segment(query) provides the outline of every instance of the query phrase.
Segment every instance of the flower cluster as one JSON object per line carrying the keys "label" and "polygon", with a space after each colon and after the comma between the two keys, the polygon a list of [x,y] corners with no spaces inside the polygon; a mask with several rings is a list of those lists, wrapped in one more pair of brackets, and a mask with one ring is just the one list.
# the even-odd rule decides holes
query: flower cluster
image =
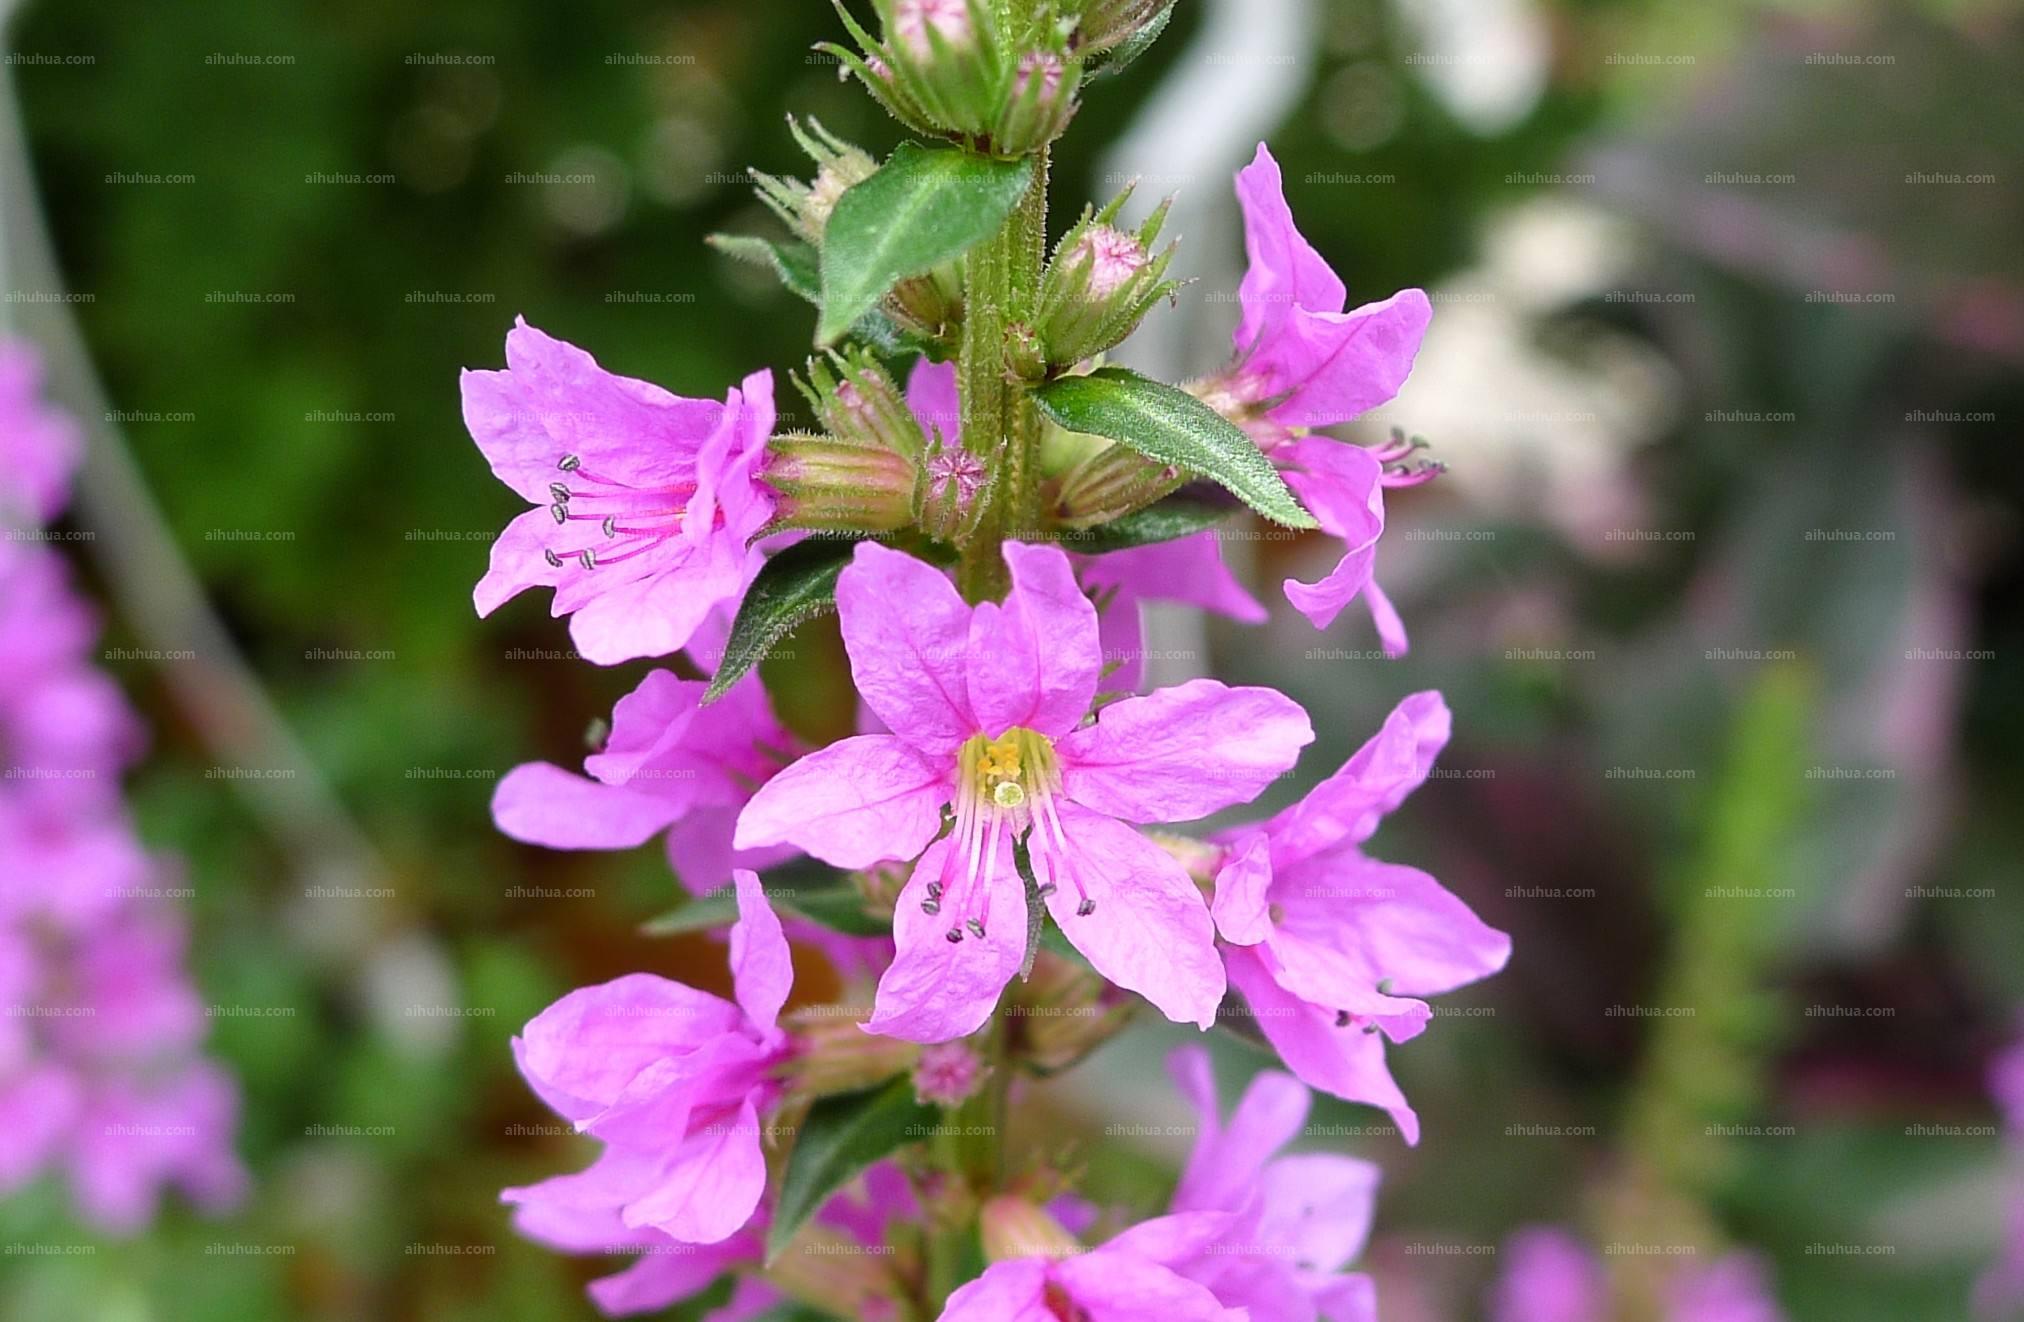
{"label": "flower cluster", "polygon": [[206,1209],[223,1209],[238,1200],[247,1179],[231,1149],[238,1097],[231,1078],[200,1055],[204,1007],[182,966],[185,933],[171,897],[179,890],[177,868],[143,848],[124,809],[118,781],[141,747],[141,729],[116,685],[89,664],[98,629],[91,609],[73,590],[65,563],[34,532],[63,509],[81,443],[72,423],[39,403],[37,363],[24,346],[0,343],[0,498],[14,534],[0,548],[0,913],[0,1198],[55,1167],[66,1171],[80,1216],[106,1234],[133,1234],[151,1221],[163,1189],[175,1186]]}
{"label": "flower cluster", "polygon": [[[1319,434],[1392,398],[1406,378],[1430,312],[1416,289],[1350,312],[1344,285],[1296,229],[1269,151],[1238,177],[1251,258],[1233,362],[1183,389],[1103,363],[1167,294],[1160,208],[1134,229],[1119,222],[1130,191],[1045,244],[1045,145],[1066,126],[1085,78],[1123,66],[1168,17],[1160,0],[877,0],[878,34],[847,20],[856,49],[830,48],[888,109],[934,145],[910,144],[885,164],[815,124],[791,126],[817,167],[810,183],[764,176],[760,192],[793,237],[720,240],[723,250],[765,263],[850,335],[793,374],[819,430],[776,432],[771,373],[756,372],[718,403],[621,376],[521,321],[506,338],[506,370],[464,374],[464,418],[493,472],[532,506],[509,525],[476,592],[481,613],[543,585],[588,661],[663,660],[618,704],[582,771],[533,762],[500,782],[493,815],[509,836],[554,849],[628,849],[664,835],[670,865],[695,898],[672,917],[683,931],[727,927],[734,1000],[641,972],[569,994],[529,1023],[514,1048],[529,1086],[599,1151],[587,1170],[506,1192],[522,1232],[565,1251],[637,1255],[592,1294],[609,1313],[650,1311],[732,1276],[731,1319],[785,1297],[825,1315],[875,1319],[1374,1319],[1370,1280],[1346,1272],[1370,1227],[1376,1168],[1343,1155],[1277,1153],[1299,1132],[1312,1089],[1387,1111],[1408,1144],[1421,1129],[1385,1058],[1430,1025],[1427,1000],[1499,971],[1510,943],[1425,872],[1365,853],[1382,820],[1428,777],[1451,726],[1440,694],[1414,693],[1350,760],[1289,808],[1210,828],[1297,770],[1316,730],[1302,706],[1277,691],[1202,678],[1145,691],[1140,603],[1173,600],[1257,625],[1267,614],[1222,563],[1217,525],[1240,500],[1342,543],[1333,572],[1286,595],[1319,628],[1360,595],[1394,654],[1405,634],[1372,573],[1385,492],[1435,475],[1403,442],[1374,451]],[[1292,1071],[1257,1077],[1226,1128],[1199,1048],[1176,1057],[1176,1079],[1203,1117],[1200,1144],[1167,1214],[1099,1238],[1059,1159],[1008,1160],[998,1120],[1031,1079],[1066,1069],[1147,1008],[1176,1023],[1263,1039]],[[822,741],[782,719],[757,663],[783,636],[833,612],[858,704],[849,736]],[[828,956],[845,988],[835,1002],[791,1009],[790,938]],[[887,1254],[830,1252],[839,1234]]]}

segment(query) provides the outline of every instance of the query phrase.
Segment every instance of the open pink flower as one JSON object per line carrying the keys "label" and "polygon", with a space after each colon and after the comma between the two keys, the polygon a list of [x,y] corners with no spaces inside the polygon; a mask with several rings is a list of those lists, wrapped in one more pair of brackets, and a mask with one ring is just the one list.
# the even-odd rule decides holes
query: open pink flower
{"label": "open pink flower", "polygon": [[1423,782],[1449,736],[1451,717],[1439,693],[1423,692],[1404,698],[1382,729],[1337,772],[1301,801],[1260,825],[1238,828],[1217,837],[1225,852],[1216,880],[1214,915],[1223,940],[1229,980],[1248,1002],[1259,1028],[1301,1080],[1329,1094],[1387,1109],[1410,1144],[1418,1141],[1418,1120],[1385,1066],[1383,1039],[1402,1042],[1424,1031],[1432,1011],[1419,997],[1449,991],[1499,971],[1510,955],[1510,938],[1482,923],[1469,908],[1423,871],[1366,858],[1361,849],[1383,818]]}
{"label": "open pink flower", "polygon": [[1238,292],[1243,315],[1235,334],[1237,357],[1228,370],[1193,387],[1202,398],[1244,428],[1272,459],[1327,533],[1345,543],[1344,557],[1333,572],[1315,584],[1287,581],[1287,599],[1318,627],[1325,628],[1361,592],[1369,604],[1388,653],[1402,655],[1407,643],[1401,623],[1372,577],[1375,546],[1384,526],[1382,488],[1421,483],[1440,470],[1407,461],[1413,450],[1397,445],[1376,452],[1307,435],[1308,430],[1348,421],[1392,399],[1405,382],[1431,317],[1430,300],[1416,288],[1347,312],[1347,287],[1294,224],[1278,164],[1262,143],[1252,164],[1238,174],[1237,191],[1244,215],[1250,266]]}
{"label": "open pink flower", "polygon": [[737,814],[753,792],[792,757],[798,741],[775,717],[756,672],[737,683],[716,704],[701,703],[708,685],[656,669],[614,707],[610,734],[602,750],[585,759],[585,777],[550,763],[529,763],[511,770],[495,790],[492,813],[500,830],[516,840],[557,849],[632,849],[665,830],[668,859],[680,880],[695,894],[704,894],[729,882],[734,868],[763,868],[781,861],[790,850],[733,851],[732,836]]}
{"label": "open pink flower", "polygon": [[68,415],[45,404],[41,394],[42,368],[34,352],[23,342],[0,339],[0,522],[11,519],[41,524],[56,518],[68,503],[71,478],[83,454],[82,433]]}
{"label": "open pink flower", "polygon": [[1492,1322],[1606,1322],[1609,1310],[1609,1288],[1600,1263],[1581,1241],[1563,1229],[1541,1226],[1519,1231],[1503,1248],[1504,1269],[1490,1292],[1489,1313]]}
{"label": "open pink flower", "polygon": [[1312,1098],[1308,1089],[1292,1077],[1275,1071],[1260,1072],[1250,1083],[1226,1127],[1222,1122],[1209,1055],[1199,1047],[1180,1048],[1169,1059],[1170,1074],[1199,1114],[1198,1137],[1172,1204],[1173,1213],[1222,1211],[1234,1214],[1228,1231],[1213,1252],[1168,1261],[1170,1268],[1206,1287],[1227,1307],[1249,1309],[1249,1317],[1284,1322],[1377,1322],[1375,1285],[1368,1276],[1342,1272],[1363,1251],[1372,1223],[1380,1169],[1367,1161],[1329,1153],[1277,1155],[1303,1128]]}
{"label": "open pink flower", "polygon": [[1087,1322],[1244,1322],[1259,1315],[1224,1306],[1211,1290],[1187,1278],[1167,1263],[1192,1261],[1215,1252],[1228,1230],[1232,1218],[1214,1211],[1163,1217],[1135,1226],[1101,1247],[1064,1258],[1024,1257],[998,1262],[950,1296],[939,1322],[1055,1322],[1068,1317]]}
{"label": "open pink flower", "polygon": [[490,569],[474,590],[475,605],[482,616],[529,587],[553,587],[553,615],[572,615],[571,635],[583,657],[601,665],[672,653],[683,647],[714,606],[738,596],[747,580],[753,538],[772,517],[773,500],[756,476],[775,420],[771,372],[753,374],[722,403],[682,398],[649,383],[607,373],[585,352],[519,322],[506,338],[506,371],[466,371],[462,378],[464,421],[497,477],[537,507],[511,521],[492,550]]}
{"label": "open pink flower", "polygon": [[730,1239],[750,1222],[766,1183],[759,1117],[779,1095],[773,1072],[789,1048],[777,1021],[793,978],[787,942],[753,872],[740,870],[735,878],[740,917],[731,932],[730,957],[737,1003],[653,975],[635,974],[569,994],[537,1016],[513,1042],[517,1064],[532,1088],[557,1113],[606,1145],[588,1170],[504,1192],[501,1199],[517,1206],[516,1223],[531,1237],[554,1243],[572,1235],[596,1241],[617,1226],[630,1232],[649,1228],[684,1244],[716,1244]]}
{"label": "open pink flower", "polygon": [[864,542],[836,590],[843,635],[859,694],[892,734],[851,737],[800,760],[762,787],[740,817],[736,842],[743,849],[789,842],[839,868],[919,857],[896,914],[897,959],[880,982],[870,1030],[925,1043],[966,1035],[982,1024],[1026,954],[1028,922],[1025,888],[1014,866],[1014,841],[1023,837],[1040,893],[1067,938],[1111,981],[1140,993],[1176,1021],[1211,1024],[1225,987],[1206,906],[1182,866],[1128,825],[1192,820],[1253,797],[1293,763],[1313,732],[1301,708],[1276,692],[1200,680],[1113,704],[1084,724],[1103,667],[1095,612],[1059,548],[1007,544],[1013,586],[1006,603],[967,606],[942,572],[898,552]]}

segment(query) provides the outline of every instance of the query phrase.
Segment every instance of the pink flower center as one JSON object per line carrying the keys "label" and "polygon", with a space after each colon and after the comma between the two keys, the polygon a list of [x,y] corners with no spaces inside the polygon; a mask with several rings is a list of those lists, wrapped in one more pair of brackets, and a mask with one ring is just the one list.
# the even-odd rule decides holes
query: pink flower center
{"label": "pink flower center", "polygon": [[914,1074],[916,1096],[922,1101],[944,1106],[959,1105],[975,1094],[985,1072],[976,1052],[960,1040],[926,1046],[922,1049]]}
{"label": "pink flower center", "polygon": [[928,60],[934,53],[929,33],[931,29],[947,46],[958,47],[969,44],[972,33],[967,0],[897,0],[893,12],[893,27],[900,40],[917,60]]}
{"label": "pink flower center", "polygon": [[982,459],[959,446],[945,445],[928,458],[925,466],[929,482],[929,494],[931,499],[940,499],[954,486],[958,506],[967,507],[984,485],[988,474]]}
{"label": "pink flower center", "polygon": [[582,538],[563,538],[564,544],[544,548],[544,556],[553,569],[573,560],[588,571],[638,557],[682,533],[689,503],[698,489],[693,481],[642,487],[585,470],[578,455],[564,455],[556,465],[568,478],[550,483],[550,511],[559,527],[586,522],[597,524],[599,537],[578,546]]}
{"label": "pink flower center", "polygon": [[991,893],[998,882],[999,857],[1008,837],[1024,837],[1035,881],[1042,898],[1052,894],[1064,879],[1079,893],[1078,916],[1093,914],[1095,905],[1071,869],[1069,847],[1056,804],[1061,785],[1060,768],[1051,739],[1032,731],[1014,726],[995,739],[975,735],[959,749],[958,789],[954,807],[956,820],[940,878],[929,883],[922,910],[933,917],[947,911],[950,922],[945,938],[956,945],[968,934],[982,940],[989,930]]}
{"label": "pink flower center", "polygon": [[1086,260],[1089,264],[1088,296],[1093,300],[1105,299],[1129,282],[1147,263],[1148,254],[1135,237],[1109,226],[1098,225],[1087,232],[1077,244],[1070,258],[1070,269]]}

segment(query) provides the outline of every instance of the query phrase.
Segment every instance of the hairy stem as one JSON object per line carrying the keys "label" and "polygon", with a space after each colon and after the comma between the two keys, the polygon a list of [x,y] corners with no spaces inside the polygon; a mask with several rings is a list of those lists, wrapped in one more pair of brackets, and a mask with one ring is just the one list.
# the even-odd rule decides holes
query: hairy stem
{"label": "hairy stem", "polygon": [[1040,431],[1037,413],[1027,391],[1009,368],[1008,338],[1013,327],[1029,319],[1036,302],[1045,252],[1049,158],[1044,150],[1036,156],[1033,185],[998,233],[966,257],[966,307],[959,366],[965,447],[985,461],[989,474],[982,513],[962,548],[957,584],[971,602],[1000,598],[1008,586],[1000,548],[1004,540],[1029,535],[1037,523],[1038,499],[1037,449]]}

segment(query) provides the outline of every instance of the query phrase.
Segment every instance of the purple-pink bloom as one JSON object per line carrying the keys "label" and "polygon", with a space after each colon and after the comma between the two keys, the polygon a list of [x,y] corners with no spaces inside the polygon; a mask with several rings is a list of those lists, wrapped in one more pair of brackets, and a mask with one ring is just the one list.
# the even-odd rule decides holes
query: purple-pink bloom
{"label": "purple-pink bloom", "polygon": [[1608,1284],[1600,1263],[1582,1242],[1560,1227],[1530,1227],[1514,1235],[1503,1249],[1503,1269],[1489,1296],[1490,1322],[1607,1322],[1609,1297]]}
{"label": "purple-pink bloom", "polygon": [[516,1224],[529,1236],[558,1246],[605,1242],[614,1225],[625,1231],[651,1230],[685,1244],[719,1244],[745,1229],[759,1203],[767,1178],[758,1119],[780,1092],[773,1073],[789,1049],[777,1019],[792,982],[792,968],[786,938],[753,872],[735,873],[739,918],[731,930],[730,955],[736,1003],[657,976],[638,973],[570,993],[532,1020],[513,1044],[517,1065],[533,1090],[562,1117],[603,1142],[604,1150],[587,1170],[501,1194],[516,1209]]}
{"label": "purple-pink bloom", "polygon": [[0,519],[42,524],[57,518],[69,501],[71,478],[84,453],[82,433],[68,415],[42,401],[42,366],[32,349],[24,343],[0,338]]}
{"label": "purple-pink bloom", "polygon": [[1225,1211],[1234,1219],[1211,1252],[1166,1260],[1172,1270],[1209,1289],[1224,1306],[1248,1309],[1253,1322],[1377,1322],[1375,1285],[1368,1276],[1342,1271],[1361,1254],[1371,1229],[1380,1170],[1368,1161],[1328,1153],[1277,1155],[1304,1127],[1311,1100],[1309,1090],[1292,1077],[1270,1070],[1253,1078],[1226,1125],[1222,1122],[1209,1055],[1199,1047],[1178,1049],[1169,1059],[1170,1073],[1199,1116],[1198,1137],[1172,1203],[1174,1214]]}
{"label": "purple-pink bloom", "polygon": [[1688,1268],[1673,1279],[1668,1294],[1667,1322],[1784,1322],[1784,1314],[1777,1304],[1764,1263],[1752,1253],[1730,1253],[1707,1265]]}
{"label": "purple-pink bloom", "polygon": [[1223,561],[1217,531],[1210,529],[1183,538],[1101,555],[1075,558],[1080,581],[1102,605],[1100,611],[1102,650],[1107,667],[1106,688],[1134,693],[1143,683],[1145,653],[1142,608],[1144,602],[1167,602],[1198,607],[1247,624],[1263,624],[1268,617],[1265,609],[1238,581]]}
{"label": "purple-pink bloom", "polygon": [[1208,1288],[1186,1278],[1167,1263],[1191,1261],[1213,1252],[1232,1220],[1223,1213],[1207,1212],[1164,1217],[1138,1225],[1099,1248],[1064,1258],[1022,1257],[999,1262],[950,1295],[939,1322],[1057,1322],[1068,1317],[1083,1322],[1247,1322],[1244,1309],[1225,1307]]}
{"label": "purple-pink bloom", "polygon": [[1449,737],[1451,717],[1439,693],[1423,692],[1404,698],[1380,731],[1339,770],[1300,801],[1262,824],[1237,828],[1216,837],[1222,851],[1213,911],[1224,946],[1229,981],[1247,1001],[1260,1029],[1301,1081],[1334,1095],[1387,1109],[1410,1144],[1418,1142],[1418,1119],[1386,1067],[1383,1039],[1401,1043],[1424,1031],[1432,1012],[1420,997],[1446,992],[1499,971],[1511,953],[1508,936],[1487,926],[1460,900],[1419,869],[1372,860],[1360,850],[1383,819],[1423,782]]}
{"label": "purple-pink bloom", "polygon": [[1288,600],[1322,629],[1359,593],[1369,604],[1388,654],[1402,655],[1407,645],[1402,624],[1372,577],[1375,545],[1384,527],[1383,487],[1422,483],[1439,469],[1406,462],[1413,450],[1398,444],[1376,452],[1307,435],[1311,429],[1344,423],[1394,398],[1407,378],[1432,315],[1426,294],[1412,288],[1348,312],[1346,285],[1295,226],[1277,162],[1262,143],[1252,164],[1238,174],[1237,191],[1244,215],[1250,265],[1238,292],[1242,313],[1235,335],[1236,359],[1228,369],[1194,387],[1204,400],[1240,424],[1279,466],[1325,532],[1345,543],[1339,566],[1317,584],[1285,583]]}
{"label": "purple-pink bloom", "polygon": [[606,373],[588,353],[517,321],[506,342],[507,371],[466,371],[462,377],[464,421],[497,477],[537,507],[512,520],[492,549],[490,569],[473,592],[481,616],[531,586],[553,587],[552,614],[572,616],[571,635],[582,655],[598,665],[669,654],[683,648],[714,607],[741,594],[755,553],[749,544],[773,516],[773,499],[757,476],[775,420],[771,372],[752,374],[722,402],[681,398],[647,382]]}
{"label": "purple-pink bloom", "polygon": [[862,700],[891,732],[845,739],[796,762],[762,787],[741,814],[736,841],[741,849],[788,843],[840,868],[861,868],[885,860],[919,858],[895,914],[896,960],[880,982],[870,1030],[924,1043],[964,1036],[982,1024],[1025,957],[1028,925],[1025,887],[1014,865],[1014,842],[1023,836],[1040,895],[1066,936],[1106,978],[1144,996],[1175,1021],[1211,1024],[1225,988],[1207,908],[1184,868],[1131,825],[1189,821],[1252,798],[1295,761],[1313,733],[1303,710],[1277,692],[1200,680],[1110,705],[1085,724],[1103,666],[1095,611],[1059,548],[1006,544],[1013,588],[1004,604],[966,605],[945,575],[924,563],[873,543],[862,543],[836,590],[843,636]]}
{"label": "purple-pink bloom", "polygon": [[669,862],[688,890],[701,895],[727,884],[735,868],[759,869],[781,862],[789,850],[735,851],[731,842],[738,812],[755,790],[794,756],[799,742],[775,717],[756,672],[735,684],[715,704],[702,703],[708,685],[656,669],[614,707],[609,735],[602,749],[586,758],[582,776],[550,763],[528,763],[511,770],[495,790],[492,813],[500,830],[516,840],[557,849],[623,849],[636,847],[665,830]]}

